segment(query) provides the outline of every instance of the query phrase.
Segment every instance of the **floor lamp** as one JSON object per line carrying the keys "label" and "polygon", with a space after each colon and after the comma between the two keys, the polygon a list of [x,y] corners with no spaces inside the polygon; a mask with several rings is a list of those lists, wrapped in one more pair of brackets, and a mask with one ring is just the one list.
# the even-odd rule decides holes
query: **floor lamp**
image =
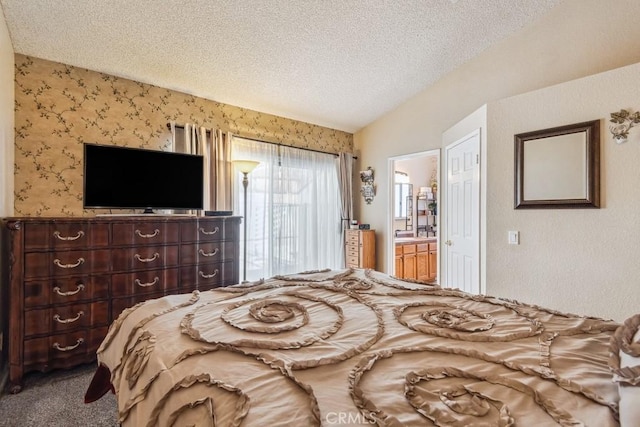
{"label": "floor lamp", "polygon": [[233,163],[237,170],[243,174],[243,178],[242,182],[244,190],[244,216],[243,221],[244,225],[243,238],[243,283],[248,281],[246,279],[247,261],[247,222],[248,224],[247,215],[247,196],[248,178],[248,174],[256,168],[259,164],[259,162],[250,160],[234,160]]}

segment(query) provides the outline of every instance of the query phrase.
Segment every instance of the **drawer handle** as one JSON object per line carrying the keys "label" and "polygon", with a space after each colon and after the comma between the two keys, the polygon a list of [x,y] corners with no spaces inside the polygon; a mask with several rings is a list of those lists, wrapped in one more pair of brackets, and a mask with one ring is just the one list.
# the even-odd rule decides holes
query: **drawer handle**
{"label": "drawer handle", "polygon": [[205,257],[210,257],[216,255],[219,251],[219,249],[218,248],[214,248],[216,249],[212,252],[204,252],[204,250],[202,249],[199,250],[199,254]]}
{"label": "drawer handle", "polygon": [[136,229],[135,232],[139,237],[144,238],[151,238],[155,237],[160,233],[159,229],[155,229],[153,233],[149,234],[144,234],[138,229]]}
{"label": "drawer handle", "polygon": [[160,257],[159,253],[155,252],[157,253],[154,253],[153,257],[149,258],[143,258],[138,254],[136,252],[135,257],[139,262],[141,262],[145,263],[154,261]]}
{"label": "drawer handle", "polygon": [[147,287],[152,286],[158,283],[159,282],[159,278],[157,277],[156,276],[152,282],[144,283],[142,283],[139,279],[135,279],[134,283],[138,286],[143,287]]}
{"label": "drawer handle", "polygon": [[53,263],[57,266],[61,268],[69,269],[70,268],[75,268],[79,266],[85,262],[84,258],[80,257],[76,263],[74,264],[62,264],[60,260],[58,259],[54,259]]}
{"label": "drawer handle", "polygon": [[53,235],[58,239],[64,241],[73,241],[78,239],[84,236],[84,231],[79,230],[76,236],[61,236],[61,233],[58,231],[54,231]]}
{"label": "drawer handle", "polygon": [[209,279],[215,277],[219,272],[219,270],[217,269],[215,269],[214,273],[208,275],[204,273],[201,271],[199,271],[200,276],[206,279]]}
{"label": "drawer handle", "polygon": [[219,233],[219,228],[220,227],[216,226],[213,231],[207,231],[202,227],[198,230],[202,233],[206,235],[212,235],[217,233],[218,231]]}
{"label": "drawer handle", "polygon": [[61,347],[59,343],[55,342],[52,347],[56,349],[56,350],[64,352],[76,349],[78,346],[84,342],[84,338],[79,338],[76,342],[76,344],[71,346]]}
{"label": "drawer handle", "polygon": [[84,315],[84,311],[79,311],[76,317],[73,318],[63,319],[57,314],[54,315],[53,318],[56,322],[63,324],[65,324],[72,323],[77,321]]}
{"label": "drawer handle", "polygon": [[71,296],[76,294],[85,288],[83,284],[77,284],[77,289],[73,291],[61,292],[61,288],[57,286],[53,289],[58,295],[63,296]]}

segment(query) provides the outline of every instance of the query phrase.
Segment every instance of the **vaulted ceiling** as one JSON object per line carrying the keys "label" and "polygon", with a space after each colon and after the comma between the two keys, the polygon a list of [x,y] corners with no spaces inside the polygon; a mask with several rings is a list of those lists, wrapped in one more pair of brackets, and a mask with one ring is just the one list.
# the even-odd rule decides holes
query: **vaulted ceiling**
{"label": "vaulted ceiling", "polygon": [[355,132],[431,85],[444,75],[535,20],[553,8],[559,0],[145,0],[0,0],[15,52],[115,75],[180,91],[220,102],[351,132]]}

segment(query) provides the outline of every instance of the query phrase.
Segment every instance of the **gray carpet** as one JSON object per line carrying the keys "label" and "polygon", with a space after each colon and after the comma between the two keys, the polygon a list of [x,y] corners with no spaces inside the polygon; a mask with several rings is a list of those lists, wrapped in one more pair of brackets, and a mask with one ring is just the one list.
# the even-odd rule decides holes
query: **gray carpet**
{"label": "gray carpet", "polygon": [[25,378],[23,390],[19,393],[14,395],[3,393],[0,397],[0,426],[15,427],[37,426],[66,427],[101,427],[105,426],[112,427],[118,426],[116,408],[116,402],[113,394],[108,393],[96,402],[85,404],[83,400],[85,392],[96,368],[95,364],[81,366],[73,369],[56,371],[45,374],[37,373],[28,374]]}

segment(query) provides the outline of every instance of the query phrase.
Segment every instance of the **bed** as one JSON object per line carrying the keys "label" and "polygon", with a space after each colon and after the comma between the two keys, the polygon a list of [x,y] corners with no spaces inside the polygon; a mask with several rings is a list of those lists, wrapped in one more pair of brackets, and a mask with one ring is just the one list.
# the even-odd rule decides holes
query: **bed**
{"label": "bed", "polygon": [[368,269],[312,271],[211,290],[150,300],[125,310],[112,325],[98,352],[98,369],[87,392],[87,401],[94,400],[111,387],[116,394],[119,420],[123,426],[316,426],[320,425],[449,426],[640,426],[640,386],[639,315],[621,324],[608,320],[562,313],[535,306],[397,278]]}

